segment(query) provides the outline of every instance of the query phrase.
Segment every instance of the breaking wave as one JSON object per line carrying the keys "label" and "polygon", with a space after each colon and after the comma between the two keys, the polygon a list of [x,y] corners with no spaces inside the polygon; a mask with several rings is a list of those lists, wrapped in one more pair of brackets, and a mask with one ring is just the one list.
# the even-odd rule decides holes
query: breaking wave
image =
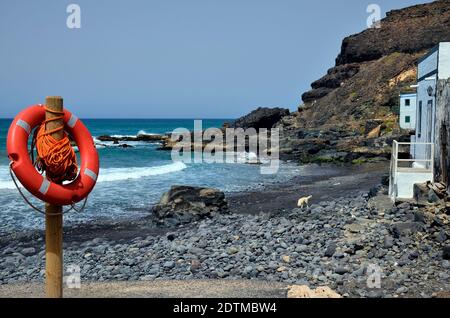
{"label": "breaking wave", "polygon": [[[98,180],[99,183],[104,182],[112,182],[126,180],[139,179],[145,177],[161,175],[168,174],[181,171],[187,168],[185,164],[181,162],[175,162],[170,164],[158,166],[150,167],[140,167],[118,168],[105,168],[100,170],[100,174]],[[8,166],[0,166],[0,189],[15,189],[15,186],[11,179]]]}
{"label": "breaking wave", "polygon": [[145,177],[167,174],[176,172],[181,171],[187,168],[185,164],[181,162],[176,162],[166,165],[151,167],[141,167],[119,168],[111,168],[101,169],[99,177],[98,182],[109,182],[125,180],[133,179],[137,179]]}

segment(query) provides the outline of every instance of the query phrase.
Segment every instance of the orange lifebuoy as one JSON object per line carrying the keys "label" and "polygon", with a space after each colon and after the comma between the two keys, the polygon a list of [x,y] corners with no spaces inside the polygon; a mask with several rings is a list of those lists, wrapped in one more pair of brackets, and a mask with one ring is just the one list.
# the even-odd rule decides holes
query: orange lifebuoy
{"label": "orange lifebuoy", "polygon": [[58,205],[70,205],[79,202],[88,196],[94,187],[96,183],[99,172],[99,157],[92,136],[84,124],[75,115],[71,114],[68,110],[64,110],[64,120],[65,130],[74,140],[79,148],[81,160],[81,164],[78,175],[74,181],[63,185],[52,182],[38,172],[32,162],[28,152],[28,140],[31,132],[45,120],[45,108],[41,105],[33,105],[19,113],[10,126],[7,139],[7,148],[8,156],[12,162],[11,167],[16,176],[25,188],[36,197],[48,203]]}

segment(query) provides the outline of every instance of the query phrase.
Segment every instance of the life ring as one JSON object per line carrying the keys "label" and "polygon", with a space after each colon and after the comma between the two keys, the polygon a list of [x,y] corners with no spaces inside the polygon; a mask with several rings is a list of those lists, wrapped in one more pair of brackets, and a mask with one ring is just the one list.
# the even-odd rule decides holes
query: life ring
{"label": "life ring", "polygon": [[37,171],[32,162],[28,152],[28,140],[31,132],[45,120],[45,108],[41,105],[33,105],[19,113],[10,126],[7,139],[7,148],[8,156],[12,162],[11,167],[17,178],[26,189],[35,196],[48,203],[56,205],[72,205],[86,198],[93,189],[96,183],[99,172],[99,157],[92,136],[84,124],[74,115],[67,110],[64,110],[64,120],[65,130],[75,141],[79,149],[81,159],[81,163],[78,175],[75,180],[67,184],[57,184],[50,181]]}

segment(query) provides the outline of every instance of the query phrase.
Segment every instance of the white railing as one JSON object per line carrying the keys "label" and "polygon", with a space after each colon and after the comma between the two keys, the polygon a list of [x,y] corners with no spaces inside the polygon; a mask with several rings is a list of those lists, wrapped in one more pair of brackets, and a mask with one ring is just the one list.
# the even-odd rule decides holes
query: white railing
{"label": "white railing", "polygon": [[[412,142],[400,142],[394,141],[393,144],[392,156],[390,169],[389,192],[390,197],[395,201],[398,193],[397,187],[398,183],[398,172],[423,173],[429,173],[434,177],[434,143]],[[409,147],[408,153],[412,154],[410,149],[414,149],[414,154],[418,148],[417,146],[422,146],[425,150],[423,153],[425,159],[420,158],[404,159],[399,159],[399,147]],[[423,165],[419,165],[417,164],[423,163]]]}

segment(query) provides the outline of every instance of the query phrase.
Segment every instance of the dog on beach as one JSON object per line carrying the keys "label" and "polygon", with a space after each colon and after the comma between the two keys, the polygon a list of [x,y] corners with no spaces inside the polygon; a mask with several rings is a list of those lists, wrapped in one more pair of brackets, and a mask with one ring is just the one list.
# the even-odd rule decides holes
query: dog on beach
{"label": "dog on beach", "polygon": [[312,198],[312,195],[309,195],[311,196],[300,198],[298,201],[297,207],[298,206],[300,208],[304,208],[305,204],[308,208],[309,206],[309,202]]}

